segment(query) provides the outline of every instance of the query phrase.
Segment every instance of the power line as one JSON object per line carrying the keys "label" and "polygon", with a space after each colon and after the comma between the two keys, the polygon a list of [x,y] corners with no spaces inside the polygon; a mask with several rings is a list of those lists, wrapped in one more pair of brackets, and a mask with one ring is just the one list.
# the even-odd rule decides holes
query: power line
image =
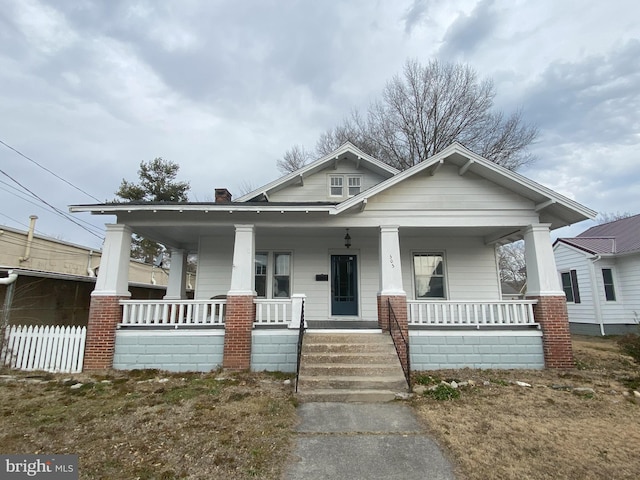
{"label": "power line", "polygon": [[[32,197],[39,201],[38,197],[33,196],[30,198],[25,196],[24,192],[11,185],[6,182],[0,180],[0,184],[3,184],[15,191],[15,192],[10,191],[4,188],[0,187],[0,190],[3,190],[7,193],[14,196],[35,206],[43,210],[48,211],[43,206],[31,200]],[[96,226],[91,223],[80,218],[77,218],[77,220],[87,225],[88,227],[93,229],[101,235],[104,231],[99,227]],[[58,211],[54,211],[55,214],[65,219],[69,220],[66,215],[61,213]],[[18,222],[22,225],[26,225],[24,223]]]}
{"label": "power line", "polygon": [[62,211],[56,207],[52,205],[37,195],[32,191],[5,172],[0,169],[0,172],[22,188],[34,197],[57,213],[73,223],[103,241],[103,238],[72,218]]}
{"label": "power line", "polygon": [[7,215],[0,212],[0,215],[18,224],[27,228],[29,228],[29,226]]}
{"label": "power line", "polygon": [[13,151],[22,157],[30,161],[36,165],[70,186],[100,203],[102,201],[90,194],[84,190],[68,181],[46,167],[29,157],[10,145],[1,140],[0,139],[0,144],[4,145],[4,146]]}

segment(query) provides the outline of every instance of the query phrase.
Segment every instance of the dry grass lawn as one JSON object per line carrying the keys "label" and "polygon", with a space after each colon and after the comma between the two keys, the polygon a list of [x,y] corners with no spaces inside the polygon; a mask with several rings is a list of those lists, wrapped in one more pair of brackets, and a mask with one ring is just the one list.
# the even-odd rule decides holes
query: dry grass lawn
{"label": "dry grass lawn", "polygon": [[[70,375],[44,375],[45,384],[20,373],[18,379],[4,379],[0,384],[0,411],[3,418],[0,433],[0,453],[79,454],[80,479],[243,479],[247,478],[280,479],[282,466],[291,447],[292,425],[295,420],[295,404],[290,387],[284,386],[282,376],[262,374],[190,374],[170,375],[152,371],[134,371],[129,374],[112,372],[102,376],[75,375],[73,381],[62,381]],[[78,380],[84,383],[79,389],[70,388]]]}
{"label": "dry grass lawn", "polygon": [[[438,400],[422,395],[413,401],[416,411],[443,447],[449,452],[461,480],[500,479],[636,479],[640,477],[640,404],[631,391],[640,389],[640,367],[629,358],[621,355],[614,339],[575,337],[573,345],[577,368],[566,372],[552,371],[450,370],[424,373],[440,379],[462,381],[473,380],[475,386],[461,387],[460,398],[453,400]],[[569,387],[587,387],[594,391],[571,391]],[[527,382],[531,387],[517,386],[514,381]]]}
{"label": "dry grass lawn", "polygon": [[[80,479],[279,479],[293,445],[296,412],[291,386],[283,385],[283,375],[210,373],[206,374],[170,374],[154,371],[107,372],[102,375],[74,375],[72,381],[65,381],[70,375],[40,375],[39,379],[24,373],[9,372],[11,377],[0,380],[0,453],[67,453],[80,455]],[[485,479],[637,479],[640,475],[640,407],[628,391],[640,388],[640,367],[620,353],[613,339],[575,338],[574,347],[578,368],[567,372],[550,371],[450,370],[427,373],[439,379],[474,380],[475,386],[461,387],[459,399],[445,401],[419,395],[410,401],[428,429],[449,454],[461,480]],[[589,387],[595,393],[570,391],[569,387]],[[528,382],[532,387],[516,386],[515,381]],[[71,386],[79,381],[84,385],[72,390]]]}

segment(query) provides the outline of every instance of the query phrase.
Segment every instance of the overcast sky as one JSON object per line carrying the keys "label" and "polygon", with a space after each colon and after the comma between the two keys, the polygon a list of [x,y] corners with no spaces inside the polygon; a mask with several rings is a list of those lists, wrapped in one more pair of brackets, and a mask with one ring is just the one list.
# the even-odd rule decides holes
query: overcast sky
{"label": "overcast sky", "polygon": [[[276,162],[293,143],[313,148],[320,133],[339,122],[354,108],[365,108],[409,57],[426,64],[431,59],[468,63],[483,78],[493,79],[497,93],[496,107],[508,113],[521,107],[525,121],[538,125],[541,135],[532,149],[539,161],[521,173],[597,211],[640,213],[640,4],[635,0],[586,1],[582,0],[491,1],[361,0],[338,1],[238,0],[222,1],[0,0],[0,140],[101,201],[112,200],[122,179],[136,180],[140,162],[162,157],[180,164],[180,179],[191,182],[191,201],[212,201],[214,188],[227,187],[238,198],[244,182],[257,187],[278,177]],[[102,241],[28,196],[14,180],[65,213],[68,205],[97,202],[0,143],[0,224],[25,230],[31,213],[38,215],[37,232],[99,249]],[[89,221],[100,229],[110,217],[72,216],[78,220]],[[585,221],[567,233],[576,234],[591,225]]]}

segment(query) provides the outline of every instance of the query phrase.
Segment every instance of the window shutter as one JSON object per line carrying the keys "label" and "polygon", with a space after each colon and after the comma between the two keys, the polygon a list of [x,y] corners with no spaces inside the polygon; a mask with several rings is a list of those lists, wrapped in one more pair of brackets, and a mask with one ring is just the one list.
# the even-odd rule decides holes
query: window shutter
{"label": "window shutter", "polygon": [[574,297],[574,303],[581,303],[580,298],[578,283],[577,276],[577,271],[575,270],[571,270],[570,272],[571,278]]}

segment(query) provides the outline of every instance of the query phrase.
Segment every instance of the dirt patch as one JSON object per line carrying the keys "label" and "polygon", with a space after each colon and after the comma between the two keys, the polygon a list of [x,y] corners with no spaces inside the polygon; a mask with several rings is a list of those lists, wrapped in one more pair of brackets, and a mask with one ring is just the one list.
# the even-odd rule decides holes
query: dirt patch
{"label": "dirt patch", "polygon": [[449,451],[461,479],[548,479],[569,478],[592,479],[636,479],[640,470],[638,450],[640,443],[640,406],[633,393],[640,381],[640,369],[630,358],[621,354],[613,339],[574,337],[573,345],[577,368],[569,371],[539,370],[450,370],[423,372],[422,381],[428,384],[427,375],[432,377],[434,385],[443,380],[461,382],[459,399],[439,400],[432,395],[416,396],[413,401],[416,411],[441,444]]}
{"label": "dirt patch", "polygon": [[21,374],[0,380],[0,414],[3,418],[0,434],[0,450],[4,453],[18,453],[79,454],[81,479],[176,479],[247,478],[278,479],[291,446],[292,426],[295,420],[295,403],[290,386],[284,385],[282,375],[256,374],[188,374],[170,375],[155,371],[138,371],[129,373],[106,373],[102,375],[52,376],[37,376]]}

